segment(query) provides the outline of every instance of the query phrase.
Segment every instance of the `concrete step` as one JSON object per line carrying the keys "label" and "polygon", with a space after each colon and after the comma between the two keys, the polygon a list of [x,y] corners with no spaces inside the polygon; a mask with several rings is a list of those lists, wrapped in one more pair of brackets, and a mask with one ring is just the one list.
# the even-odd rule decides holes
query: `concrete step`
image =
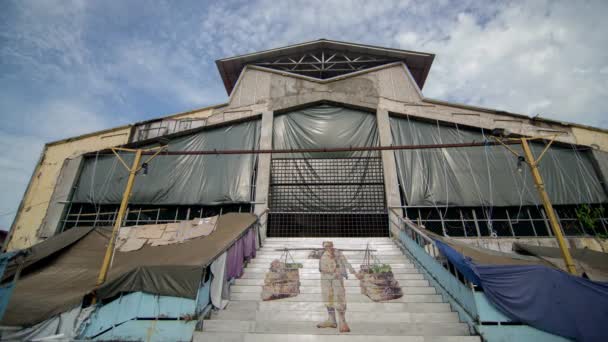
{"label": "concrete step", "polygon": [[[319,259],[299,259],[294,257],[294,261],[301,264],[305,267],[316,267],[318,270],[319,263]],[[250,261],[247,265],[247,267],[260,267],[264,266],[269,267],[272,260],[263,259],[259,259],[255,258]],[[410,268],[415,266],[411,263],[406,261],[400,262],[389,262],[385,263],[393,267],[406,267]],[[352,266],[357,268],[361,266],[363,260],[351,260],[350,258],[346,258]]]}
{"label": "concrete step", "polygon": [[[349,322],[351,332],[347,335],[396,336],[394,335],[407,336],[465,336],[469,334],[467,325],[462,323],[392,323],[380,322],[376,320],[371,320],[367,322]],[[230,332],[276,334],[288,334],[335,335],[339,334],[338,329],[320,329],[316,327],[316,322],[310,321],[283,321],[279,322],[273,321],[229,320],[208,320],[203,322],[203,332]],[[347,312],[347,322],[349,316]]]}
{"label": "concrete step", "polygon": [[[391,267],[393,274],[404,273],[411,273],[418,270],[412,265],[399,265]],[[246,267],[245,271],[254,272],[265,272],[269,271],[269,265],[265,265],[254,265]],[[319,268],[318,263],[315,265],[303,265],[304,267],[299,269],[299,274],[319,272]],[[351,264],[355,271],[359,271],[362,265],[356,264]]]}
{"label": "concrete step", "polygon": [[[265,246],[257,251],[260,253],[281,253],[285,248],[289,249],[292,254],[294,253],[309,254],[314,250],[321,250],[320,246],[310,246],[288,245],[277,245],[275,246]],[[381,254],[385,252],[400,252],[399,248],[395,246],[390,245],[384,245],[382,246],[371,246],[370,248],[372,253],[377,254]],[[365,252],[365,246],[354,246],[349,248],[343,247],[335,247],[342,250],[342,252],[346,254],[361,253],[361,254]],[[305,248],[302,250],[299,248]]]}
{"label": "concrete step", "polygon": [[[376,257],[393,257],[397,256],[409,259],[399,250],[394,251],[390,250],[391,251],[386,251],[372,252],[372,255]],[[284,252],[275,250],[269,251],[264,251],[260,250],[256,253],[256,257],[273,258],[279,258],[284,255]],[[348,259],[364,259],[365,252],[357,251],[351,251],[349,252],[343,252],[343,255]],[[298,251],[296,252],[290,251],[290,255],[295,258],[317,260],[319,259],[310,257],[311,252],[304,252]]]}
{"label": "concrete step", "polygon": [[[209,320],[203,321],[203,332],[196,332],[192,341],[277,342],[335,342],[403,341],[408,342],[480,342],[479,336],[471,336],[467,325],[459,322],[459,317],[429,283],[413,264],[389,238],[272,238],[266,240],[262,249],[258,251],[256,258],[249,262],[242,277],[236,280],[230,287],[231,300],[225,310],[215,311]],[[384,302],[376,302],[361,294],[360,281],[351,275],[344,281],[347,307],[346,317],[351,329],[350,333],[340,334],[338,329],[319,329],[315,325],[327,317],[326,304],[321,296],[319,259],[308,259],[310,251],[290,251],[294,261],[303,265],[300,271],[300,294],[294,297],[262,302],[261,295],[265,277],[273,260],[280,259],[282,252],[275,249],[284,248],[321,248],[322,241],[333,241],[336,248],[349,249],[364,249],[369,245],[380,262],[389,264],[404,294],[401,298]],[[343,251],[344,255],[357,271],[363,262],[364,251]]]}
{"label": "concrete step", "polygon": [[481,342],[480,338],[476,336],[374,336],[372,340],[368,335],[353,335],[352,333],[337,335],[290,334],[256,334],[223,332],[195,332],[193,338],[193,342],[268,342],[371,342],[393,342],[397,341],[402,342]]}
{"label": "concrete step", "polygon": [[[351,246],[364,249],[368,246],[372,247],[396,247],[396,244],[392,241],[373,242],[361,241],[334,241],[334,248],[345,248]],[[301,248],[322,248],[323,244],[323,241],[310,241],[305,241],[298,242],[294,241],[267,241],[262,244],[262,247],[267,248],[267,247],[284,246],[291,246]]]}
{"label": "concrete step", "polygon": [[[438,303],[443,302],[442,297],[437,294],[404,294],[401,298],[391,300],[387,302],[408,303]],[[320,293],[302,293],[294,297],[280,299],[274,301],[293,302],[324,302]],[[261,301],[261,293],[251,292],[231,292],[230,300],[237,301]],[[366,296],[359,293],[346,293],[346,302],[350,304],[355,302],[362,303],[375,303]]]}
{"label": "concrete step", "polygon": [[[400,287],[425,286],[431,286],[427,280],[398,280]],[[245,279],[241,278],[235,280],[235,285],[264,285],[264,279],[261,278],[257,279]],[[344,281],[344,287],[355,287],[359,288],[360,284],[360,280],[348,278],[350,279]],[[300,286],[320,286],[320,280],[300,280]]]}
{"label": "concrete step", "polygon": [[[410,263],[410,260],[406,257],[402,255],[400,257],[399,255],[387,256],[379,255],[378,258],[380,262],[385,263]],[[276,259],[280,259],[280,256],[273,257],[273,256],[260,255],[256,255],[256,256],[252,261],[266,262],[269,263]],[[357,258],[347,258],[348,261],[353,264],[359,263],[360,265],[363,261],[363,257]],[[307,260],[316,260],[318,263],[318,259],[310,259],[302,257],[303,258],[294,258],[294,261],[301,262]]]}
{"label": "concrete step", "polygon": [[[435,313],[442,312],[451,312],[451,306],[447,303],[408,303],[386,302],[380,303],[372,302],[370,303],[348,303],[348,312],[383,312],[387,313],[394,312],[405,312],[424,313],[431,312]],[[326,312],[326,307],[325,303],[309,302],[295,302],[273,301],[231,301],[226,308],[227,311],[242,311],[246,312],[265,311],[291,311]]]}
{"label": "concrete step", "polygon": [[[415,269],[410,269],[413,271],[409,273],[394,273],[394,278],[398,280],[419,280],[424,279],[424,276]],[[246,267],[244,273],[240,279],[264,279],[268,269],[265,269],[263,272],[259,271],[250,271]],[[300,280],[320,280],[321,274],[317,269],[316,272],[300,272]],[[349,276],[349,280],[356,279]]]}
{"label": "concrete step", "polygon": [[[400,274],[419,273],[418,269],[413,267],[411,268],[393,268],[391,272],[395,275]],[[250,268],[248,267],[244,269],[244,274],[257,273],[265,273],[268,271],[268,267],[262,268]],[[300,275],[307,274],[311,274],[320,273],[318,268],[303,268],[298,270]],[[351,278],[351,276],[348,277]]]}
{"label": "concrete step", "polygon": [[328,240],[336,242],[339,241],[371,241],[375,242],[380,241],[392,241],[390,237],[270,237],[265,239],[265,241],[328,241]]}
{"label": "concrete step", "polygon": [[[344,252],[350,252],[351,249],[357,251],[364,250],[368,247],[373,250],[393,250],[399,247],[391,242],[388,243],[376,243],[372,244],[362,243],[335,243],[333,247],[340,249],[344,249]],[[315,250],[322,249],[322,243],[290,243],[268,243],[264,244],[260,250],[267,250],[272,251],[278,249],[290,248],[295,249],[300,249],[296,251]]]}
{"label": "concrete step", "polygon": [[[373,321],[387,323],[459,323],[458,313],[453,312],[429,313],[393,312],[353,312],[347,311],[347,322],[368,322]],[[213,314],[212,319],[225,320],[244,320],[267,321],[283,322],[288,321],[302,321],[321,322],[327,318],[327,312],[311,311],[251,311],[229,310],[222,310]]]}
{"label": "concrete step", "polygon": [[[319,247],[310,247],[310,249],[300,250],[304,247],[288,246],[272,246],[270,247],[266,246],[258,251],[261,253],[278,253],[282,252],[286,248],[291,248],[290,253],[310,254],[311,251],[316,250],[323,250]],[[373,253],[398,252],[401,250],[396,246],[370,246],[370,251]],[[353,250],[349,249],[342,251],[345,255],[356,253],[364,253],[366,248],[353,248]]]}
{"label": "concrete step", "polygon": [[[409,287],[401,286],[404,295],[407,294],[435,294],[436,292],[435,288],[430,286]],[[261,294],[262,290],[262,286],[252,285],[254,286],[246,286],[234,285],[230,287],[231,293],[254,293]],[[321,286],[300,286],[300,294],[321,294]],[[361,292],[360,287],[345,287],[345,294],[360,294]]]}

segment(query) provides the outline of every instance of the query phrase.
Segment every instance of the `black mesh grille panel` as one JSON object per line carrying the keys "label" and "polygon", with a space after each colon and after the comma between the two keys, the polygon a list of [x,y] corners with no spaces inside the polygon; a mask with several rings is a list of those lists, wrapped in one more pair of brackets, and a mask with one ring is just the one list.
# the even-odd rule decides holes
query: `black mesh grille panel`
{"label": "black mesh grille panel", "polygon": [[268,237],[308,236],[351,236],[355,237],[376,236],[388,236],[388,220],[385,202],[384,182],[381,159],[377,157],[356,158],[280,159],[272,159],[270,191],[270,212],[268,224]]}

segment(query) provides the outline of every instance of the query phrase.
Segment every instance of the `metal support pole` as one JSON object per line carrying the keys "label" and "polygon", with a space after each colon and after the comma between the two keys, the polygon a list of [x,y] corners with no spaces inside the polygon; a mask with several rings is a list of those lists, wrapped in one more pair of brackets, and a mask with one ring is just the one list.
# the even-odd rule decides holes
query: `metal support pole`
{"label": "metal support pole", "polygon": [[553,232],[556,238],[564,260],[569,273],[576,275],[576,268],[566,243],[548,195],[545,189],[543,181],[538,168],[538,162],[542,156],[542,153],[538,160],[535,160],[529,145],[527,138],[521,138],[521,143],[525,158],[529,166],[537,189],[540,196],[546,213],[548,217]]}
{"label": "metal support pole", "polygon": [[136,174],[139,169],[139,165],[142,154],[142,149],[135,150],[135,157],[132,165],[129,171],[129,176],[125,190],[122,199],[121,203],[108,244],[102,265],[97,280],[96,286],[100,286],[105,282],[114,250],[115,240],[121,225],[125,213],[127,208],[128,202],[133,186]]}

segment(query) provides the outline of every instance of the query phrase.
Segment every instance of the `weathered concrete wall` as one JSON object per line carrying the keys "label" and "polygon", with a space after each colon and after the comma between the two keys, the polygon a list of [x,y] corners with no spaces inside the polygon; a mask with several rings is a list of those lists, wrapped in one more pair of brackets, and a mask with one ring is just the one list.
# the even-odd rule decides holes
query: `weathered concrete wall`
{"label": "weathered concrete wall", "polygon": [[208,125],[208,118],[212,115],[214,110],[217,106],[210,107],[178,114],[155,120],[151,120],[144,123],[138,124],[135,125],[130,142],[140,141],[171,134]]}
{"label": "weathered concrete wall", "polygon": [[433,100],[424,98],[405,66],[401,63],[373,69],[354,75],[341,77],[331,81],[318,81],[303,77],[255,67],[245,67],[230,99],[228,106],[213,110],[215,116],[225,113],[241,117],[258,113],[266,110],[281,111],[291,108],[321,101],[331,101],[375,110],[381,108],[393,113],[449,122],[467,126],[481,127],[490,131],[496,128],[506,129],[515,134],[531,136],[561,134],[556,140],[568,143],[577,143],[589,145],[604,141],[608,144],[608,134],[600,131],[577,129],[575,137],[575,127],[531,119],[523,116],[516,116],[491,110]]}
{"label": "weathered concrete wall", "polygon": [[46,214],[61,169],[65,159],[75,157],[85,153],[99,150],[127,143],[129,138],[130,126],[97,133],[51,144],[45,146],[42,159],[36,168],[12,227],[11,237],[6,250],[11,250],[29,247],[39,241],[37,233]]}
{"label": "weathered concrete wall", "polygon": [[[268,208],[268,197],[270,186],[271,160],[271,154],[258,154],[258,160],[257,175],[256,179],[255,198],[254,213],[261,218],[260,234],[262,238],[266,238],[266,223],[269,215],[262,215]],[[273,127],[274,116],[272,111],[265,111],[262,115],[259,148],[262,149],[272,149]]]}
{"label": "weathered concrete wall", "polygon": [[[382,151],[381,153],[383,168],[386,202],[388,208],[401,206],[401,201],[399,193],[399,187],[394,151]],[[379,108],[376,114],[379,135],[380,145],[383,146],[392,146],[392,137],[390,129],[390,119],[387,111]],[[398,223],[399,219],[395,217],[396,213],[389,209],[389,228],[393,236],[398,236],[400,228]]]}
{"label": "weathered concrete wall", "polygon": [[46,238],[54,236],[61,229],[61,222],[64,213],[69,205],[67,202],[71,195],[78,179],[84,158],[82,155],[77,157],[65,159],[62,167],[58,175],[55,187],[52,194],[47,210],[46,214],[38,231],[37,236],[40,238]]}
{"label": "weathered concrete wall", "polygon": [[583,128],[576,127],[572,127],[572,132],[575,138],[576,143],[589,146],[596,145],[601,151],[608,152],[608,133],[601,131]]}

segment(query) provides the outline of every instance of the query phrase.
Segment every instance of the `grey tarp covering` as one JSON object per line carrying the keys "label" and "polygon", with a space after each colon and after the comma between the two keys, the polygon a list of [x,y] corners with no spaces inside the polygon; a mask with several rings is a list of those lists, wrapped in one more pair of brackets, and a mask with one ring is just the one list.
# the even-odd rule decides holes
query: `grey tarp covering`
{"label": "grey tarp covering", "polygon": [[550,263],[536,257],[519,255],[511,253],[502,252],[475,246],[446,237],[441,236],[425,230],[425,234],[429,235],[432,239],[440,241],[446,244],[464,256],[471,259],[474,262],[478,264],[491,265],[542,265],[552,267],[554,266]]}
{"label": "grey tarp covering", "polygon": [[[49,238],[40,243],[23,250],[26,255],[25,259],[23,261],[23,268],[26,268],[62,250],[79,241],[83,237],[95,228],[89,227],[80,227],[77,229],[71,229],[58,235]],[[16,272],[19,267],[17,263],[13,262],[8,265],[3,277],[5,279],[11,278]]]}
{"label": "grey tarp covering", "polygon": [[[564,262],[559,248],[554,247],[536,246],[517,242],[513,243],[513,251],[516,253],[506,253],[480,247],[450,238],[438,235],[429,231],[424,232],[434,239],[442,242],[448,245],[456,251],[479,265],[541,265],[561,270],[567,272],[568,270]],[[577,270],[577,274],[581,275],[584,271],[591,280],[604,282],[608,280],[608,254],[587,249],[570,248],[571,255],[574,259]]]}
{"label": "grey tarp covering", "polygon": [[[327,105],[320,105],[279,115],[274,118],[273,137],[273,149],[280,149],[338,148],[347,147],[363,147],[378,146],[378,137],[376,119],[375,115],[363,111],[352,109]],[[334,152],[330,153],[278,154],[274,157],[282,158],[291,157],[330,158],[340,158],[366,156],[371,156],[370,152]]]}
{"label": "grey tarp covering", "polygon": [[[249,202],[251,194],[251,182],[255,159],[255,154],[243,154],[241,155],[184,155],[158,156],[149,163],[149,171],[147,175],[140,174],[136,179],[130,202],[137,204],[214,204],[230,202]],[[126,168],[113,155],[91,156],[85,161],[72,202],[91,202],[100,204],[111,203],[120,203],[128,176]],[[220,150],[229,149],[254,149],[258,147],[259,120],[205,130],[173,139],[168,144],[169,151]],[[132,163],[133,153],[126,153],[123,157],[128,163]],[[142,163],[148,158],[143,155]]]}
{"label": "grey tarp covering", "polygon": [[601,151],[597,150],[593,150],[592,153],[595,159],[599,174],[601,175],[601,179],[605,190],[608,191],[608,152]]}
{"label": "grey tarp covering", "polygon": [[[306,211],[339,211],[370,211],[369,207],[376,207],[375,198],[368,198],[369,194],[360,190],[369,175],[368,171],[378,165],[377,156],[377,152],[364,151],[362,152],[340,152],[275,154],[272,158],[308,158],[283,162],[284,170],[271,173],[271,199],[276,201],[272,206],[279,211],[299,212]],[[276,116],[274,120],[273,149],[295,149],[369,147],[378,146],[378,135],[375,115],[364,111],[327,105],[320,105],[299,110]],[[335,161],[332,165],[340,170],[329,177],[328,169],[330,165],[329,158],[335,159],[352,158],[348,161]],[[289,196],[277,193],[279,186],[289,192]],[[327,193],[334,193],[341,197],[327,197]]]}
{"label": "grey tarp covering", "polygon": [[[504,146],[488,146],[436,149],[395,151],[399,178],[408,205],[500,206],[533,205],[540,203],[528,166],[523,165],[521,174],[517,169],[517,159]],[[589,151],[579,151],[568,147],[552,146],[540,162],[539,167],[549,196],[554,204],[600,203],[606,201],[607,197],[591,161]],[[482,131],[475,131],[462,128],[406,118],[390,117],[393,141],[395,145],[439,144],[453,143],[482,142],[487,140]],[[537,157],[541,152],[544,145],[532,144],[532,149]],[[521,152],[521,146],[511,145],[514,150]]]}
{"label": "grey tarp covering", "polygon": [[[578,274],[586,273],[591,280],[604,282],[608,281],[608,253],[599,252],[588,249],[570,248],[571,256],[574,258]],[[516,242],[513,245],[513,251],[521,254],[534,256],[547,261],[565,271],[566,269],[560,249],[556,247],[537,246]]]}
{"label": "grey tarp covering", "polygon": [[[107,282],[97,292],[100,298],[112,298],[121,292],[140,291],[160,295],[195,298],[204,267],[225,250],[256,222],[256,217],[248,213],[230,213],[219,217],[217,229],[207,237],[189,240],[182,243],[154,247],[146,246],[139,250],[128,252],[116,252]],[[2,322],[3,325],[31,325],[68,310],[79,304],[85,295],[93,290],[105,251],[109,235],[109,229],[98,228],[90,231],[79,240],[26,268],[17,284]],[[57,236],[60,240],[68,231]]]}

